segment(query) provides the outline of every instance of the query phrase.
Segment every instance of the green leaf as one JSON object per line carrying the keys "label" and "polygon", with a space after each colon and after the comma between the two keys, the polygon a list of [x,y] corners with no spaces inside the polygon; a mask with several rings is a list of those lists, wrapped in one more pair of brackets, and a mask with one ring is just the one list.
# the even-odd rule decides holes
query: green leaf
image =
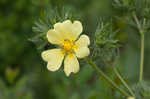
{"label": "green leaf", "polygon": [[133,88],[135,92],[137,99],[150,99],[150,83],[145,81],[143,81],[137,84],[133,85]]}

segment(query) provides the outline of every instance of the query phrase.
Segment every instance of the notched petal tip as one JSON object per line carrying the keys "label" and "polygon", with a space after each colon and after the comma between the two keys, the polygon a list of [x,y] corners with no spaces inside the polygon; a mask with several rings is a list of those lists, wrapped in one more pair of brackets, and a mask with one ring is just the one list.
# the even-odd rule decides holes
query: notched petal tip
{"label": "notched petal tip", "polygon": [[74,26],[77,26],[81,28],[82,30],[83,28],[82,23],[79,21],[75,20],[73,23]]}
{"label": "notched petal tip", "polygon": [[61,30],[62,26],[62,23],[60,22],[54,24],[54,29],[57,30]]}
{"label": "notched petal tip", "polygon": [[76,56],[81,59],[82,58],[86,57],[90,55],[90,51],[88,47],[81,47],[76,50],[75,51]]}
{"label": "notched petal tip", "polygon": [[62,25],[67,27],[72,26],[72,21],[70,20],[66,20],[62,22]]}
{"label": "notched petal tip", "polygon": [[84,34],[82,36],[81,34],[81,39],[86,42],[87,45],[90,45],[90,41],[89,36],[88,36]]}
{"label": "notched petal tip", "polygon": [[53,72],[58,70],[60,68],[55,66],[51,64],[50,63],[50,62],[48,62],[47,67],[48,70]]}
{"label": "notched petal tip", "polygon": [[43,51],[41,54],[42,59],[47,62],[47,51]]}
{"label": "notched petal tip", "polygon": [[88,36],[86,35],[81,35],[80,37],[76,42],[77,45],[81,47],[82,47],[85,46],[83,47],[90,45],[90,40]]}
{"label": "notched petal tip", "polygon": [[72,72],[65,72],[66,76],[69,77],[71,73]]}
{"label": "notched petal tip", "polygon": [[74,32],[75,32],[79,35],[82,33],[83,29],[82,23],[79,21],[75,21],[73,22],[73,26]]}
{"label": "notched petal tip", "polygon": [[65,73],[68,78],[71,74],[71,73],[75,73],[74,74],[79,72],[79,70],[75,72],[65,72]]}
{"label": "notched petal tip", "polygon": [[79,68],[79,63],[75,55],[74,54],[71,58],[69,55],[65,57],[67,58],[64,60],[64,71],[66,75],[67,76],[68,76],[72,73],[77,73],[79,71],[80,67]]}
{"label": "notched petal tip", "polygon": [[47,33],[47,37],[48,41],[52,44],[60,44],[61,42],[61,38],[59,33],[54,29],[50,29]]}
{"label": "notched petal tip", "polygon": [[47,65],[48,70],[53,71],[54,71],[58,70],[61,66],[62,62],[64,58],[64,53],[63,55],[61,49],[50,49],[52,50],[48,50],[41,53],[43,54],[41,55],[43,59],[44,60],[49,63]]}

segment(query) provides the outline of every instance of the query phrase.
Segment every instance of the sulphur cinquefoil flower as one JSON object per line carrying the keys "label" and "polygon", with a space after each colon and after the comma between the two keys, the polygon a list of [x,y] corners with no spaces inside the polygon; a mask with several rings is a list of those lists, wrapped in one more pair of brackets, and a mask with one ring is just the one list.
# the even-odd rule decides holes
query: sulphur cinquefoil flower
{"label": "sulphur cinquefoil flower", "polygon": [[47,66],[48,70],[53,71],[54,71],[58,70],[61,66],[64,59],[64,72],[65,72],[67,76],[69,76],[71,72],[76,73],[79,71],[80,67],[79,68],[79,63],[77,59],[78,58],[83,58],[89,55],[90,53],[88,46],[90,43],[89,37],[86,35],[79,35],[81,34],[83,29],[82,25],[80,21],[74,21],[73,23],[69,20],[67,20],[61,23],[60,22],[55,24],[54,27],[54,29],[50,29],[47,33],[47,37],[48,41],[52,44],[58,45],[58,48],[47,50],[43,52],[41,54],[44,61],[48,62]]}

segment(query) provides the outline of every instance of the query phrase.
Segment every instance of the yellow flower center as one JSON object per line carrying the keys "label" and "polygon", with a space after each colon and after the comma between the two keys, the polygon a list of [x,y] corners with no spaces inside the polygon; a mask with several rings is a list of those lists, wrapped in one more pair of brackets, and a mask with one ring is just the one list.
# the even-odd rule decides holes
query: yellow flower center
{"label": "yellow flower center", "polygon": [[72,40],[69,40],[67,39],[63,41],[62,46],[64,50],[62,51],[64,52],[68,54],[68,53],[72,53],[73,51],[76,47],[76,46]]}

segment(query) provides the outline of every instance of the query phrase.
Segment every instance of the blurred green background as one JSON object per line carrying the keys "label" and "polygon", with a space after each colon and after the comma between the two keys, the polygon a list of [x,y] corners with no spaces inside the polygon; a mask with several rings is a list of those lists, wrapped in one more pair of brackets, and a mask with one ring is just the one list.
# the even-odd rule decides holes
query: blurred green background
{"label": "blurred green background", "polygon": [[[62,69],[56,72],[52,72],[48,71],[46,67],[46,63],[42,60],[40,54],[33,43],[28,40],[33,34],[32,29],[33,23],[37,20],[42,16],[45,8],[48,7],[50,8],[48,9],[61,8],[65,6],[72,9],[76,12],[76,15],[80,15],[82,18],[81,20],[84,26],[84,33],[88,33],[91,38],[93,34],[94,35],[98,22],[97,18],[104,17],[109,18],[113,16],[125,17],[129,18],[127,13],[122,11],[112,9],[112,4],[111,0],[0,0],[0,99],[118,99],[113,96],[112,92],[105,81],[99,79],[99,78],[90,66],[85,64],[81,62],[81,68],[79,73],[71,75],[70,77],[66,77]],[[132,85],[138,80],[140,53],[140,37],[136,30],[130,27],[126,24],[114,18],[114,27],[121,30],[118,32],[117,37],[121,42],[123,44],[120,50],[120,57],[118,63],[120,70],[124,76],[124,78],[128,78],[128,82]],[[144,72],[144,79],[150,80],[150,72],[149,74],[150,66],[149,68],[150,62],[149,60],[150,56],[150,33],[146,33],[145,44],[145,53]]]}

